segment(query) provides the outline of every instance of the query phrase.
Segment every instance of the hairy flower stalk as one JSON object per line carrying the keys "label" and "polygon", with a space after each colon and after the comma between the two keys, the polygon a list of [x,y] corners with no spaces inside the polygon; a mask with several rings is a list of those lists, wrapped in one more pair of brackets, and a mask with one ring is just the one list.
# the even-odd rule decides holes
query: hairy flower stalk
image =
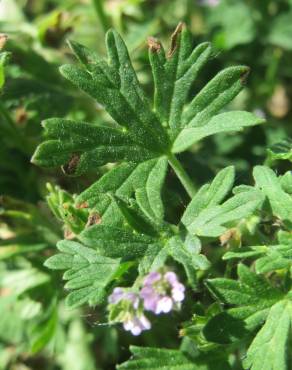
{"label": "hairy flower stalk", "polygon": [[143,282],[143,286],[141,290],[140,295],[144,302],[144,306],[145,310],[150,311],[156,314],[164,313],[168,313],[173,309],[179,309],[181,303],[185,297],[185,286],[179,282],[177,275],[173,272],[169,271],[165,273],[157,272],[151,272],[145,277]]}
{"label": "hairy flower stalk", "polygon": [[[110,312],[110,321],[115,322],[122,322],[123,326],[126,331],[130,331],[134,336],[140,335],[143,331],[151,329],[151,324],[144,314],[140,299],[138,294],[131,292],[127,291],[123,288],[117,287],[109,297],[108,299]],[[116,316],[116,311],[118,313]]]}

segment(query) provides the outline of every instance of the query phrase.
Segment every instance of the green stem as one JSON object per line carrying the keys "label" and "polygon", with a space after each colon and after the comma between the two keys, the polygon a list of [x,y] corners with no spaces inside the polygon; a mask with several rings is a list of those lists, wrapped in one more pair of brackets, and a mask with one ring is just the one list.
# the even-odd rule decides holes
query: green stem
{"label": "green stem", "polygon": [[104,32],[106,33],[107,31],[110,27],[109,21],[104,9],[104,0],[92,0],[94,8],[102,26]]}
{"label": "green stem", "polygon": [[184,187],[190,198],[193,198],[196,193],[196,190],[192,181],[184,169],[181,164],[173,154],[172,154],[168,156],[168,160],[171,166],[179,179]]}

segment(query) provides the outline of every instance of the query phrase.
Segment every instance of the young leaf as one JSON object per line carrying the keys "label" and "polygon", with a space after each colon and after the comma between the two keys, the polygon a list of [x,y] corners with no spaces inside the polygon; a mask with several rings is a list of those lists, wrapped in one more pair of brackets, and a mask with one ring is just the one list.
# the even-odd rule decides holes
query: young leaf
{"label": "young leaf", "polygon": [[284,221],[292,222],[292,197],[288,194],[282,189],[281,184],[275,173],[270,168],[263,166],[255,166],[253,173],[256,183],[256,185],[268,199],[272,210],[273,214],[274,215]]}
{"label": "young leaf", "polygon": [[187,228],[190,233],[199,236],[217,237],[223,234],[227,229],[225,225],[248,216],[254,212],[263,202],[263,198],[260,192],[252,188],[247,191],[241,192],[235,195],[222,204],[220,204],[232,186],[234,179],[234,169],[230,167],[218,172],[218,174],[210,185],[207,184],[203,186],[192,200],[190,204],[187,208],[182,218],[182,222]]}
{"label": "young leaf", "polygon": [[192,199],[184,213],[181,220],[185,226],[189,226],[195,217],[197,217],[202,210],[209,207],[217,205],[225,198],[231,189],[233,185],[234,181],[235,173],[234,167],[230,166],[220,171],[213,180],[211,184],[205,184]]}
{"label": "young leaf", "polygon": [[62,252],[51,257],[45,262],[45,266],[51,269],[60,270],[66,270],[63,276],[64,280],[68,280],[65,286],[66,289],[73,290],[68,296],[66,301],[68,306],[73,308],[81,305],[87,302],[90,305],[95,305],[101,302],[104,296],[106,286],[109,284],[114,277],[119,267],[120,259],[112,259],[98,255],[94,249],[87,248],[76,242],[64,240],[59,242],[56,247]]}
{"label": "young leaf", "polygon": [[289,370],[291,361],[289,347],[289,338],[291,334],[292,320],[292,302],[287,300],[282,300],[274,305],[271,309],[264,325],[258,333],[247,351],[247,355],[243,362],[244,369],[257,370],[276,370],[280,369]]}

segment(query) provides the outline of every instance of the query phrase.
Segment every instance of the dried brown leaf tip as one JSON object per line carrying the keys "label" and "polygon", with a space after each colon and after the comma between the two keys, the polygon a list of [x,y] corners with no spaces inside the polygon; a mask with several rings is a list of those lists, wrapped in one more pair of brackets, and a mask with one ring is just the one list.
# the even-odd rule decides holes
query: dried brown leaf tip
{"label": "dried brown leaf tip", "polygon": [[63,166],[62,167],[63,172],[68,175],[72,175],[75,174],[76,170],[80,160],[80,155],[76,154],[73,154],[71,158],[67,164]]}
{"label": "dried brown leaf tip", "polygon": [[76,205],[77,210],[78,209],[84,209],[89,208],[89,206],[87,202],[83,202]]}
{"label": "dried brown leaf tip", "polygon": [[161,47],[161,44],[156,38],[152,37],[148,37],[147,41],[149,48],[151,52],[156,52],[160,51]]}
{"label": "dried brown leaf tip", "polygon": [[170,58],[174,53],[177,48],[179,40],[180,35],[182,31],[185,26],[186,25],[182,22],[180,22],[176,28],[174,32],[171,37],[171,42],[169,50],[167,54],[167,57]]}
{"label": "dried brown leaf tip", "polygon": [[24,107],[18,107],[15,111],[15,121],[17,125],[22,126],[27,122],[28,117],[28,113],[25,109]]}
{"label": "dried brown leaf tip", "polygon": [[6,34],[0,33],[0,50],[3,49],[3,48],[5,45],[7,41],[8,37]]}
{"label": "dried brown leaf tip", "polygon": [[90,227],[91,226],[100,224],[102,220],[100,215],[97,213],[92,213],[88,218],[88,220],[86,226],[86,227]]}
{"label": "dried brown leaf tip", "polygon": [[246,70],[241,74],[240,79],[242,85],[245,85],[248,77],[250,73],[250,68],[248,67],[246,67]]}

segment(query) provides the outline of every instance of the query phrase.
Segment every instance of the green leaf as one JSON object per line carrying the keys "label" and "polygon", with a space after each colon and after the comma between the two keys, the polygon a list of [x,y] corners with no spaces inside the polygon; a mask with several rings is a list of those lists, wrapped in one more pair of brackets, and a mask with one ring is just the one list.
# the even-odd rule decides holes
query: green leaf
{"label": "green leaf", "polygon": [[289,338],[291,334],[292,320],[292,302],[287,300],[282,300],[274,305],[271,309],[264,325],[258,333],[248,349],[246,357],[243,362],[244,369],[257,370],[276,370],[280,369],[287,370],[290,368],[291,358],[289,347]]}
{"label": "green leaf", "polygon": [[[150,105],[144,92],[140,85],[133,67],[126,47],[121,37],[114,31],[108,31],[106,38],[108,61],[104,60],[83,46],[74,42],[69,43],[82,66],[68,65],[61,67],[61,73],[75,85],[97,100],[115,121],[111,126],[89,124],[58,119],[45,121],[44,126],[49,139],[38,147],[32,159],[38,165],[52,167],[63,166],[65,173],[78,175],[110,162],[129,162],[142,163],[156,157],[158,161],[156,169],[147,177],[148,185],[143,184],[136,194],[136,198],[140,205],[151,218],[162,219],[163,213],[157,189],[161,189],[166,168],[166,159],[174,163],[171,149],[178,135],[178,140],[174,146],[175,151],[185,150],[193,142],[211,134],[224,131],[237,131],[246,126],[257,124],[263,121],[246,112],[223,113],[212,120],[212,116],[217,113],[239,93],[243,86],[248,72],[248,67],[231,67],[221,72],[188,104],[189,92],[199,72],[211,55],[211,46],[206,42],[193,49],[190,35],[183,24],[180,24],[172,36],[170,49],[166,55],[160,42],[153,39],[149,40],[149,56],[155,84],[154,109]],[[198,129],[190,136],[187,131],[179,135],[183,128]],[[155,183],[156,191],[150,190]],[[158,173],[162,176],[156,178]]]}
{"label": "green leaf", "polygon": [[213,180],[211,184],[206,184],[203,186],[201,188],[193,198],[186,209],[183,215],[181,220],[184,225],[188,227],[192,222],[194,218],[198,216],[200,212],[206,208],[217,205],[225,198],[231,189],[234,183],[235,171],[233,165],[220,171]]}
{"label": "green leaf", "polygon": [[189,32],[181,22],[173,34],[171,40],[171,45],[166,56],[163,47],[161,43],[153,38],[149,39],[149,56],[155,85],[154,104],[154,109],[161,121],[165,126],[170,128],[172,137],[176,136],[180,129],[182,112],[188,96],[191,87],[201,69],[206,63],[210,57],[212,52],[210,44],[206,43],[202,43],[192,50],[191,43],[191,36]]}
{"label": "green leaf", "polygon": [[241,248],[236,251],[230,251],[226,253],[223,257],[224,260],[242,259],[249,258],[256,258],[255,269],[258,274],[270,272],[281,269],[287,269],[291,266],[292,260],[292,242],[291,238],[289,234],[284,232],[280,232],[278,238],[281,244],[275,245],[265,245],[253,246],[245,248]]}
{"label": "green leaf", "polygon": [[190,284],[196,287],[197,281],[197,270],[206,270],[210,267],[210,263],[206,257],[201,253],[201,245],[199,240],[192,237],[189,234],[185,241],[183,242],[180,237],[175,237],[171,238],[165,248],[168,250],[168,255],[172,257],[174,260],[183,265]]}
{"label": "green leaf", "polygon": [[185,110],[182,117],[183,127],[199,127],[208,123],[208,121],[236,96],[243,88],[247,77],[249,73],[249,68],[245,66],[228,67],[220,72],[197,94],[189,105]]}
{"label": "green leaf", "polygon": [[263,166],[255,166],[253,173],[257,186],[267,198],[270,204],[272,210],[272,214],[284,221],[292,222],[292,197],[283,190],[279,179],[274,172],[270,168]]}
{"label": "green leaf", "polygon": [[71,43],[72,48],[75,53],[83,65],[84,69],[70,65],[61,66],[61,73],[74,84],[96,99],[102,105],[118,124],[127,128],[130,136],[134,140],[145,146],[155,150],[167,147],[168,139],[158,119],[151,109],[145,94],[140,85],[128,54],[127,48],[119,34],[115,30],[110,30],[106,36],[106,43],[108,55],[108,63],[100,59],[84,47],[76,43]]}
{"label": "green leaf", "polygon": [[150,219],[155,220],[162,221],[164,217],[164,209],[163,204],[161,198],[161,192],[166,174],[167,168],[167,158],[163,157],[157,160],[157,161],[149,173],[147,177],[146,183],[141,187],[136,190],[136,198],[138,203],[140,207],[143,211]]}
{"label": "green leaf", "polygon": [[200,355],[193,359],[192,359],[181,351],[177,350],[131,346],[130,349],[134,357],[122,364],[117,366],[118,370],[134,369],[160,370],[229,370],[230,367],[227,361],[223,358],[217,355],[216,356]]}
{"label": "green leaf", "polygon": [[287,193],[291,195],[292,195],[292,173],[291,171],[287,171],[284,175],[280,177],[280,183],[283,190]]}
{"label": "green leaf", "polygon": [[273,145],[269,148],[267,150],[268,154],[268,158],[271,160],[287,160],[292,161],[292,139],[288,138],[287,138]]}
{"label": "green leaf", "polygon": [[112,259],[98,255],[98,253],[93,249],[87,248],[76,242],[64,240],[59,242],[56,247],[62,252],[51,257],[45,262],[45,266],[51,269],[60,270],[66,270],[63,276],[64,280],[68,280],[65,286],[66,289],[73,290],[68,296],[66,301],[68,306],[72,308],[87,303],[90,305],[96,305],[102,301],[107,285],[112,281],[119,267],[119,259]]}
{"label": "green leaf", "polygon": [[219,278],[208,280],[206,284],[211,293],[221,302],[225,304],[238,307],[230,308],[223,312],[216,315],[208,321],[207,325],[204,327],[203,332],[205,336],[209,341],[217,343],[225,344],[240,340],[249,335],[265,321],[271,307],[277,302],[284,297],[284,293],[273,287],[262,277],[257,275],[249,270],[249,268],[239,263],[238,268],[238,273],[239,281],[235,280],[223,278]]}
{"label": "green leaf", "polygon": [[217,133],[242,131],[243,127],[253,126],[264,122],[265,120],[256,116],[251,113],[239,111],[230,112],[222,113],[211,118],[205,125],[196,127],[188,127],[182,130],[176,139],[171,150],[175,153],[183,151],[198,141],[206,137]]}
{"label": "green leaf", "polygon": [[120,160],[137,161],[142,161],[158,155],[158,153],[151,152],[145,147],[140,146],[133,142],[127,133],[120,129],[104,126],[97,126],[82,122],[78,122],[56,118],[54,119],[49,119],[43,122],[45,133],[49,140],[41,144],[37,149],[32,159],[33,163],[46,167],[55,167],[63,165],[66,173],[70,175],[79,175],[90,170],[96,170],[96,168],[110,162],[115,162]]}
{"label": "green leaf", "polygon": [[96,208],[98,212],[102,215],[108,211],[112,203],[112,198],[108,196],[110,194],[127,199],[135,196],[139,205],[150,218],[154,219],[163,220],[164,210],[161,198],[161,192],[167,168],[167,161],[166,157],[160,157],[162,158],[149,160],[139,164],[131,163],[124,163],[108,172],[76,198],[76,205],[85,204],[91,208]]}
{"label": "green leaf", "polygon": [[292,32],[291,17],[292,13],[291,10],[288,12],[284,12],[276,17],[274,19],[269,28],[269,33],[267,38],[270,43],[288,50],[292,50],[292,41],[291,43]]}
{"label": "green leaf", "polygon": [[153,238],[144,234],[139,234],[130,228],[120,227],[101,224],[102,225],[95,225],[86,229],[79,235],[79,239],[87,246],[94,248],[101,254],[113,258],[122,257],[126,259],[138,258],[144,255],[149,245],[155,241]]}
{"label": "green leaf", "polygon": [[220,203],[224,198],[232,186],[234,179],[234,169],[230,167],[220,171],[211,184],[206,184],[200,189],[187,208],[182,218],[182,222],[187,228],[190,233],[199,236],[217,237],[223,234],[227,229],[227,225],[233,222],[246,217],[253,213],[263,202],[263,198],[260,192],[252,188],[237,194],[220,205]]}
{"label": "green leaf", "polygon": [[131,369],[140,369],[157,370],[161,369],[178,370],[194,370],[199,368],[181,352],[177,350],[160,349],[152,348],[131,346],[130,348],[134,358],[123,364],[116,367],[118,370]]}

